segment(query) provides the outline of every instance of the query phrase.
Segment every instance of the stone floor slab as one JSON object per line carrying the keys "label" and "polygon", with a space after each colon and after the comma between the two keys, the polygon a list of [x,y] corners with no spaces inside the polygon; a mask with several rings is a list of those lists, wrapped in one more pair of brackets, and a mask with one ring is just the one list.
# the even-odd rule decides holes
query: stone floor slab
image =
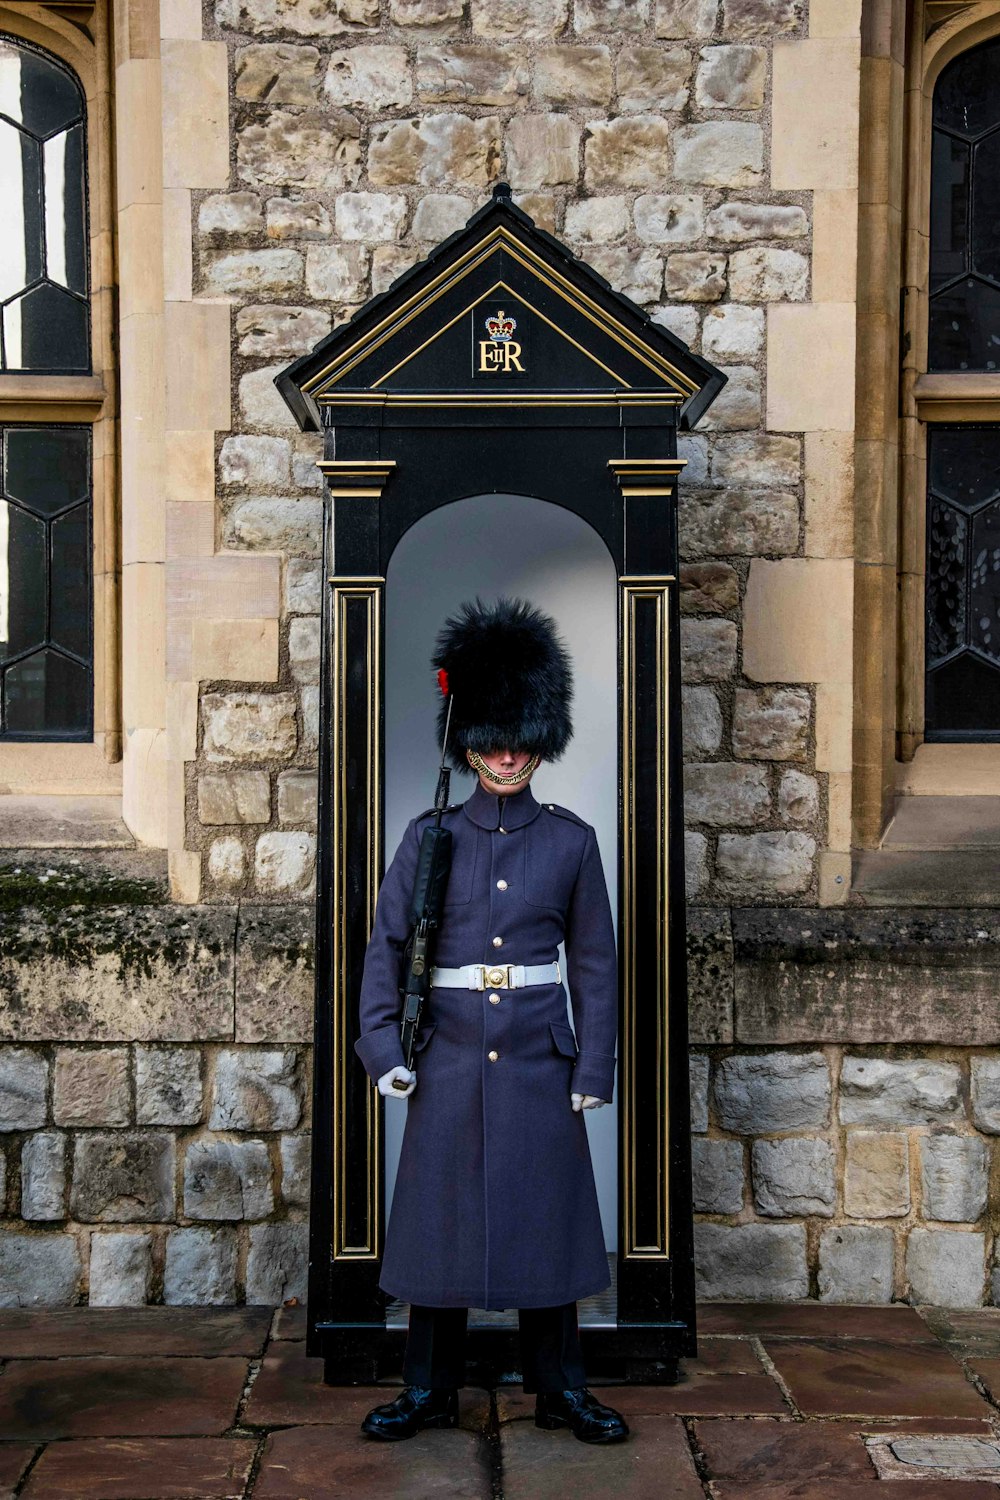
{"label": "stone floor slab", "polygon": [[301,1305],[283,1306],[276,1309],[272,1320],[271,1331],[272,1340],[301,1342],[307,1338],[307,1308]]}
{"label": "stone floor slab", "polygon": [[938,1338],[960,1357],[979,1356],[990,1359],[1000,1359],[1000,1308],[982,1308],[963,1310],[936,1308],[920,1308],[921,1315]]}
{"label": "stone floor slab", "polygon": [[700,1304],[697,1311],[699,1346],[706,1335],[735,1335],[801,1339],[824,1338],[876,1340],[883,1343],[936,1343],[935,1336],[914,1308],[900,1305],[880,1307],[810,1303],[780,1304]]}
{"label": "stone floor slab", "polygon": [[809,1416],[988,1417],[989,1408],[965,1377],[959,1364],[941,1347],[920,1347],[904,1359],[898,1346],[857,1341],[841,1344],[833,1340],[789,1342],[767,1340],[766,1349],[800,1410]]}
{"label": "stone floor slab", "polygon": [[640,1417],[630,1421],[631,1436],[623,1443],[603,1447],[579,1443],[568,1430],[542,1431],[531,1422],[512,1422],[501,1430],[503,1500],[565,1500],[573,1495],[592,1500],[694,1500],[703,1500],[703,1492],[680,1420]]}
{"label": "stone floor slab", "polygon": [[82,1440],[50,1444],[43,1452],[23,1492],[23,1500],[243,1500],[257,1444],[253,1439],[200,1438],[168,1439],[126,1439]]}
{"label": "stone floor slab", "polygon": [[753,1420],[749,1422],[710,1418],[696,1422],[697,1442],[704,1455],[709,1479],[741,1479],[745,1484],[822,1478],[872,1480],[876,1472],[867,1454],[863,1437],[856,1428],[833,1422]]}
{"label": "stone floor slab", "polygon": [[36,1445],[0,1442],[0,1500],[6,1500],[13,1495],[16,1486],[28,1464],[36,1451]]}
{"label": "stone floor slab", "polygon": [[376,1443],[339,1425],[290,1428],[268,1437],[254,1490],[254,1500],[363,1500],[374,1496],[381,1500],[490,1500],[492,1489],[485,1445],[473,1434],[462,1431],[429,1431],[403,1443]]}
{"label": "stone floor slab", "polygon": [[[357,1427],[365,1414],[373,1405],[393,1400],[400,1390],[398,1381],[367,1387],[328,1386],[323,1381],[323,1359],[306,1357],[304,1343],[280,1342],[271,1345],[253,1387],[243,1416],[247,1424],[256,1427],[297,1426],[305,1424],[333,1424]],[[469,1431],[480,1432],[488,1419],[489,1395],[475,1387],[466,1387],[460,1395],[461,1426]]]}
{"label": "stone floor slab", "polygon": [[268,1307],[152,1307],[129,1309],[80,1308],[52,1310],[0,1309],[0,1359],[34,1359],[54,1357],[106,1355],[116,1356],[258,1356],[263,1349],[273,1314]]}
{"label": "stone floor slab", "polygon": [[0,1379],[0,1437],[14,1440],[80,1437],[219,1436],[233,1424],[248,1371],[247,1359],[146,1358],[141,1359],[79,1358],[60,1360],[25,1360],[10,1364]]}
{"label": "stone floor slab", "polygon": [[824,1478],[817,1481],[808,1480],[781,1482],[776,1481],[748,1484],[741,1480],[723,1480],[716,1485],[716,1500],[856,1500],[859,1496],[864,1500],[998,1500],[999,1487],[977,1481],[953,1483],[946,1481],[902,1481],[865,1483]]}

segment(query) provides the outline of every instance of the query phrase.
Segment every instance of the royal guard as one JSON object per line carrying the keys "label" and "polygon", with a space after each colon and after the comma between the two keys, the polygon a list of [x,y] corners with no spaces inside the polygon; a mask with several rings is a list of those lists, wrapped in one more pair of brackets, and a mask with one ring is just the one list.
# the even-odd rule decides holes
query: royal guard
{"label": "royal guard", "polygon": [[[478,778],[469,800],[411,821],[381,887],[361,992],[358,1055],[383,1097],[409,1099],[380,1280],[384,1292],[411,1305],[401,1395],[367,1414],[361,1430],[376,1439],[407,1439],[423,1428],[456,1427],[468,1309],[518,1309],[523,1389],[536,1395],[536,1425],[546,1429],[567,1426],[584,1442],[624,1440],[629,1430],[620,1414],[598,1402],[586,1388],[576,1301],[607,1289],[610,1279],[583,1111],[612,1100],[617,1022],[617,966],[610,904],[594,829],[572,811],[534,799],[529,782],[541,761],[558,760],[571,736],[571,665],[552,621],[523,600],[503,600],[464,605],[440,632],[434,662],[443,691],[439,728],[453,766]],[[435,823],[445,830],[451,861],[439,915],[427,999],[407,1068],[401,1033],[401,976],[413,952],[414,891],[425,830]],[[558,956],[564,944],[573,1026]]]}

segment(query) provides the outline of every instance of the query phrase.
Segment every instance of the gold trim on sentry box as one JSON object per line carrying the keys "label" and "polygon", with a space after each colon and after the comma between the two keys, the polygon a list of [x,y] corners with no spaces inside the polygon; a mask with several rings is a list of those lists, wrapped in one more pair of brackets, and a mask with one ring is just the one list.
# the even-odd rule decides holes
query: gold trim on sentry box
{"label": "gold trim on sentry box", "polygon": [[[331,762],[333,875],[332,946],[332,1024],[334,1047],[332,1065],[333,1260],[377,1260],[383,1187],[381,1172],[381,1116],[375,1091],[366,1091],[366,1133],[360,1148],[366,1153],[365,1240],[360,1244],[348,1243],[346,1218],[348,1137],[344,1117],[348,1095],[347,1069],[355,1064],[353,1050],[348,1044],[346,955],[340,938],[346,901],[346,871],[340,854],[348,798],[361,796],[368,813],[363,888],[365,892],[367,933],[372,930],[379,878],[378,853],[380,847],[381,771],[378,740],[378,705],[382,644],[382,594],[385,579],[332,578]],[[365,632],[364,786],[348,785],[346,684],[348,680],[346,606],[353,600],[367,605],[362,626]]]}
{"label": "gold trim on sentry box", "polygon": [[671,458],[613,458],[608,461],[608,467],[614,471],[624,497],[670,497],[675,491],[677,477],[687,463],[687,459]]}
{"label": "gold trim on sentry box", "polygon": [[[668,883],[668,726],[666,713],[669,616],[667,578],[634,584],[623,576],[620,580],[623,690],[622,694],[623,930],[620,936],[623,956],[623,1042],[621,1053],[623,1192],[623,1247],[625,1259],[669,1260],[669,1091],[668,1046],[669,961],[666,913],[670,893]],[[660,960],[657,994],[642,1001],[656,1006],[657,1065],[655,1117],[659,1124],[654,1181],[637,1182],[635,1145],[637,1129],[636,1064],[637,1033],[635,1019],[637,998],[635,889],[641,872],[642,880],[655,879],[656,945]],[[656,610],[657,646],[652,678],[655,685],[656,747],[657,773],[655,811],[657,855],[655,871],[637,869],[635,788],[636,748],[636,604],[650,601]],[[637,1204],[640,1194],[654,1194],[655,1239],[652,1244],[638,1241]]]}
{"label": "gold trim on sentry box", "polygon": [[302,385],[303,392],[319,399],[318,389],[327,379],[332,383],[342,380],[352,367],[371,354],[396,332],[405,326],[492,255],[504,250],[577,311],[663,380],[675,382],[681,396],[685,400],[699,389],[698,384],[684,374],[559,273],[550,267],[525,244],[513,236],[505,226],[498,226],[488,237],[449,266],[406,302]]}
{"label": "gold trim on sentry box", "polygon": [[560,407],[601,406],[679,406],[685,398],[672,392],[623,391],[609,393],[591,392],[529,392],[519,395],[509,392],[499,395],[458,392],[413,393],[367,392],[337,392],[316,397],[317,403],[322,406],[389,405],[405,407],[423,407],[431,409],[443,407],[542,406]]}
{"label": "gold trim on sentry box", "polygon": [[478,296],[447,323],[441,326],[416,349],[371,383],[375,387],[381,387],[395,374],[457,323],[467,316],[482,302],[501,291],[520,303],[625,389],[631,389],[630,383],[605,364],[542,313],[523,295],[515,291],[505,282],[501,280],[496,282],[482,294]]}
{"label": "gold trim on sentry box", "polygon": [[316,465],[324,475],[331,495],[338,498],[366,498],[379,499],[392,471],[396,466],[395,460],[322,460]]}

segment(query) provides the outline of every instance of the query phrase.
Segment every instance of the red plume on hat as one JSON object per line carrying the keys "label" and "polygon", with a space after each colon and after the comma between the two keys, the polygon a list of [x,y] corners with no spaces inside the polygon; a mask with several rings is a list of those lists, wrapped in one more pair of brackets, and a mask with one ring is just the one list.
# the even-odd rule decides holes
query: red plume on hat
{"label": "red plume on hat", "polygon": [[[570,707],[572,695],[571,663],[553,620],[523,599],[502,598],[492,603],[466,602],[445,623],[437,639],[433,661],[440,685],[451,694],[452,715],[448,742],[454,768],[467,771],[466,749],[484,753],[501,748],[522,750],[552,761],[562,754],[572,734]],[[439,703],[439,740],[443,735],[449,699]]]}
{"label": "red plume on hat", "polygon": [[446,670],[442,668],[437,671],[437,682],[440,690],[443,697],[447,698],[450,691],[448,674]]}

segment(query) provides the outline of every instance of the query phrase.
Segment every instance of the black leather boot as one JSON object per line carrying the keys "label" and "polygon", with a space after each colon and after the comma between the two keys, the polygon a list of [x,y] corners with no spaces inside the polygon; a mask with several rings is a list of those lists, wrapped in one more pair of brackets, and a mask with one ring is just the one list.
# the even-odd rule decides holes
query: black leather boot
{"label": "black leather boot", "polygon": [[539,1393],[536,1398],[535,1425],[546,1430],[568,1425],[577,1439],[590,1443],[610,1443],[624,1440],[628,1435],[629,1429],[621,1414],[597,1401],[585,1386],[554,1393]]}
{"label": "black leather boot", "polygon": [[394,1401],[374,1407],[361,1422],[361,1431],[374,1439],[390,1441],[411,1438],[424,1428],[453,1428],[458,1426],[458,1389],[429,1389],[417,1386],[407,1386]]}

